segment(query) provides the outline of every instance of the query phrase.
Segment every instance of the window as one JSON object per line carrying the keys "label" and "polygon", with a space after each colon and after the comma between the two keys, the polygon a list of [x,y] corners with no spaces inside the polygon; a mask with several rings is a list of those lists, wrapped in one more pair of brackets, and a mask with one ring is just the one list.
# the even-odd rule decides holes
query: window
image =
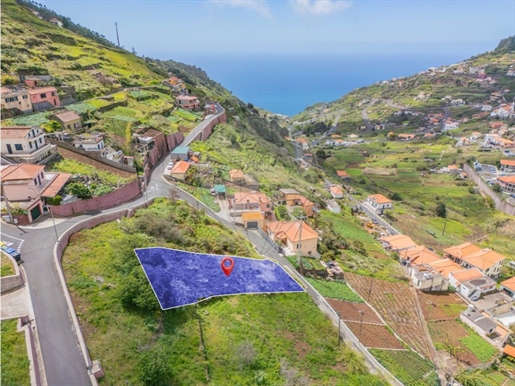
{"label": "window", "polygon": [[40,95],[41,98],[46,98],[46,93],[43,93],[41,94]]}
{"label": "window", "polygon": [[42,180],[41,179],[41,175],[38,175],[38,182],[40,185]]}
{"label": "window", "polygon": [[36,185],[37,187],[38,183],[37,185],[37,179],[35,178],[33,181],[35,186]]}
{"label": "window", "polygon": [[32,147],[32,142],[29,142],[30,149],[32,149],[33,145]]}
{"label": "window", "polygon": [[24,99],[28,99],[28,95],[23,95],[22,98]]}
{"label": "window", "polygon": [[40,137],[39,142],[42,143],[42,138],[41,139]]}
{"label": "window", "polygon": [[22,151],[23,149],[23,148],[22,144],[15,144],[15,149],[19,151]]}
{"label": "window", "polygon": [[51,96],[55,96],[55,92],[53,92],[52,91]]}

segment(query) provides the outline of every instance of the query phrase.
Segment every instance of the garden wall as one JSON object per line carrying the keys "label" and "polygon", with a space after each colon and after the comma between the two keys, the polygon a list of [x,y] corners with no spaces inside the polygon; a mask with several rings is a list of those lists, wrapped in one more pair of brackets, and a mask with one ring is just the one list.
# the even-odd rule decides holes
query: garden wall
{"label": "garden wall", "polygon": [[87,211],[108,209],[109,208],[114,207],[135,198],[141,194],[141,192],[138,179],[114,191],[104,195],[84,200],[80,200],[67,204],[56,206],[50,206],[53,215],[67,217],[77,213],[81,213]]}
{"label": "garden wall", "polygon": [[194,141],[204,141],[208,139],[212,133],[213,129],[217,124],[224,123],[226,122],[226,115],[225,110],[223,113],[218,116],[213,118],[207,123],[205,127],[190,143]]}
{"label": "garden wall", "polygon": [[12,263],[15,271],[15,275],[6,276],[0,278],[0,283],[1,293],[4,293],[20,287],[23,285],[23,279],[18,265],[12,257],[8,254],[2,251],[1,253],[8,257]]}
{"label": "garden wall", "polygon": [[475,171],[470,165],[464,164],[462,169],[466,172],[470,179],[474,181],[478,186],[481,192],[487,195],[492,198],[495,204],[495,208],[509,215],[515,215],[515,206],[504,200],[489,187],[484,181]]}

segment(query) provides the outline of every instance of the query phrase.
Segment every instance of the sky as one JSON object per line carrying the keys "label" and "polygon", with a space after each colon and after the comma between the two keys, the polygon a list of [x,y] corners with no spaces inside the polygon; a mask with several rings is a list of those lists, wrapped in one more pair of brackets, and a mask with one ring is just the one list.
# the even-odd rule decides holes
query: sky
{"label": "sky", "polygon": [[196,0],[37,0],[41,3],[76,22],[102,34],[116,43],[115,21],[119,26],[120,43],[128,50],[135,49],[138,54],[163,59],[173,59],[177,54],[198,53],[279,53],[322,54],[424,53],[432,52],[436,54],[458,52],[466,57],[493,49],[501,39],[515,34],[515,0],[431,0],[351,0]]}

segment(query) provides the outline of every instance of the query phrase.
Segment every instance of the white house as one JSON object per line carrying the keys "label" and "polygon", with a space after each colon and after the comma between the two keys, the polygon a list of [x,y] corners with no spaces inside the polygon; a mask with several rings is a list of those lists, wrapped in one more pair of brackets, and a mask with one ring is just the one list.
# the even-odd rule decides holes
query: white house
{"label": "white house", "polygon": [[497,282],[483,274],[480,269],[474,267],[472,268],[450,273],[449,276],[450,285],[456,288],[458,292],[465,297],[469,298],[474,297],[480,297],[483,293],[487,293],[495,290]]}
{"label": "white house", "polygon": [[103,150],[105,147],[103,139],[103,135],[99,133],[95,133],[90,135],[81,135],[76,138],[74,142],[75,147],[86,151],[95,152],[100,152],[101,156],[105,156],[105,150]]}
{"label": "white house", "polygon": [[490,114],[491,117],[506,118],[508,118],[513,115],[514,111],[514,105],[513,103],[510,105],[505,105],[498,108],[492,111]]}
{"label": "white house", "polygon": [[486,104],[481,106],[481,111],[492,111],[492,107],[493,109],[492,105]]}
{"label": "white house", "polygon": [[327,203],[327,209],[334,213],[340,213],[341,209],[340,205],[334,200],[329,200]]}
{"label": "white house", "polygon": [[372,195],[368,196],[367,201],[369,204],[377,210],[391,209],[393,207],[392,202],[392,201],[383,195],[379,194],[374,194],[376,195]]}
{"label": "white house", "polygon": [[338,199],[343,198],[343,191],[340,187],[336,186],[333,186],[329,188],[330,192],[334,199]]}
{"label": "white house", "polygon": [[55,145],[46,143],[44,130],[36,126],[3,126],[1,129],[1,155],[7,157],[17,163],[38,163],[46,158],[55,154],[57,150]]}

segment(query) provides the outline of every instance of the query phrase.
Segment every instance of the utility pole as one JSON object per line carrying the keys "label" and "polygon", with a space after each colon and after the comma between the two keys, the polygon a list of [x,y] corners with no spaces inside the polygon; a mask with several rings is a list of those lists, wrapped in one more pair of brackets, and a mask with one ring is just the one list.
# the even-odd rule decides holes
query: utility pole
{"label": "utility pole", "polygon": [[1,185],[2,194],[5,200],[6,206],[8,212],[10,224],[11,223],[15,224],[14,223],[14,217],[13,219],[11,208],[8,200],[7,195],[4,188],[3,189],[3,185]]}
{"label": "utility pole", "polygon": [[118,47],[120,47],[120,43],[118,31],[118,24],[116,21],[114,24],[116,28],[116,32]]}

